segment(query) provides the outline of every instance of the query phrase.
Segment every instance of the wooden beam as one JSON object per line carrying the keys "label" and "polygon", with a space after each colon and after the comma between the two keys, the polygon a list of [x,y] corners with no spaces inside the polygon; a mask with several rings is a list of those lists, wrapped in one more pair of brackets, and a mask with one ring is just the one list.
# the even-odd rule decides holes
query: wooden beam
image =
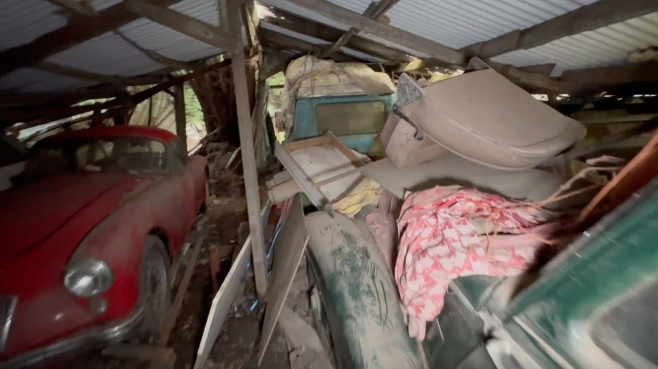
{"label": "wooden beam", "polygon": [[84,0],[79,1],[73,0],[46,0],[49,2],[66,9],[76,14],[87,16],[95,16],[97,13],[95,9],[88,2]]}
{"label": "wooden beam", "polygon": [[28,107],[33,108],[45,103],[54,103],[61,106],[66,105],[70,105],[84,100],[117,97],[123,97],[127,96],[126,90],[114,86],[106,88],[84,88],[72,91],[58,92],[0,92],[0,110],[13,107]]}
{"label": "wooden beam", "polygon": [[253,131],[249,101],[245,60],[241,38],[241,32],[242,26],[240,17],[239,0],[227,0],[228,13],[236,16],[229,16],[229,31],[237,38],[232,50],[232,64],[233,78],[238,119],[241,153],[249,222],[250,236],[252,243],[252,257],[256,289],[259,299],[264,302],[265,295],[267,291],[267,268],[265,262],[265,246],[262,222],[260,214],[260,198],[257,169],[257,164],[255,160],[255,153]]}
{"label": "wooden beam", "polygon": [[213,70],[226,67],[230,64],[230,58],[225,61],[208,66],[201,70],[181,76],[171,78],[160,84],[145,90],[123,98],[119,98],[99,104],[95,104],[75,106],[52,106],[42,109],[33,109],[29,110],[22,108],[4,110],[0,111],[0,125],[9,125],[19,122],[25,122],[26,124],[37,125],[49,122],[55,120],[91,111],[97,111],[115,108],[119,106],[130,105],[135,105],[149,98],[159,92]]}
{"label": "wooden beam", "polygon": [[[277,50],[292,50],[304,53],[312,53],[319,52],[323,45],[315,45],[306,41],[289,36],[278,32],[265,29],[261,29],[261,36],[263,45],[269,48]],[[333,59],[339,62],[346,61],[354,61],[359,59],[353,56],[348,55],[342,52],[337,52],[333,54]]]}
{"label": "wooden beam", "polygon": [[156,62],[173,69],[182,69],[195,70],[199,69],[201,65],[185,62],[166,57],[154,51],[145,48],[138,44],[123,33],[117,30],[114,33],[134,48],[139,51],[148,58]]}
{"label": "wooden beam", "polygon": [[467,54],[488,58],[516,50],[533,48],[561,38],[592,30],[658,11],[658,1],[652,0],[601,0],[589,5],[585,6],[526,29],[513,31],[486,41],[480,42],[466,47],[460,50]]}
{"label": "wooden beam", "polygon": [[36,69],[37,69],[73,78],[121,86],[127,86],[144,85],[161,83],[164,79],[162,75],[151,75],[133,77],[113,76],[99,74],[45,61],[35,64]]}
{"label": "wooden beam", "polygon": [[400,45],[403,45],[417,51],[427,54],[431,57],[442,61],[449,65],[453,64],[458,65],[466,65],[467,59],[465,55],[457,51],[432,41],[408,32],[381,23],[324,0],[296,0],[294,4],[315,12],[341,23],[350,25],[358,30],[382,37]]}
{"label": "wooden beam", "polygon": [[556,66],[556,63],[543,63],[545,64],[540,64],[524,66],[517,69],[519,69],[526,72],[535,73],[541,74],[549,76],[551,75]]}
{"label": "wooden beam", "polygon": [[[95,17],[87,17],[39,37],[30,43],[12,48],[0,53],[0,77],[22,67],[29,67],[53,55],[86,41],[94,38],[127,24],[140,18],[140,16],[130,12],[126,9],[125,4],[122,2],[102,10]],[[153,4],[168,7],[182,0],[152,0]]]}
{"label": "wooden beam", "polygon": [[635,63],[626,65],[572,70],[567,70],[562,73],[560,79],[564,81],[584,83],[593,83],[601,85],[609,85],[644,82],[654,82],[658,81],[658,61],[651,61],[649,62]]}
{"label": "wooden beam", "polygon": [[[373,1],[369,4],[368,8],[364,11],[363,16],[376,20],[379,20],[390,8],[396,4],[399,0],[381,0],[378,2]],[[322,51],[319,55],[320,58],[329,56],[339,49],[347,44],[351,38],[359,32],[359,30],[353,27],[352,27],[330,46]]]}
{"label": "wooden beam", "polygon": [[185,109],[184,86],[181,84],[173,87],[174,103],[174,107],[176,128],[176,132],[184,147],[186,152],[187,152],[186,119]]}
{"label": "wooden beam", "polygon": [[[268,8],[268,13],[272,16],[266,16],[260,21],[316,38],[329,41],[339,39],[345,32],[345,31],[312,21],[288,12],[274,8]],[[346,47],[367,54],[379,59],[388,60],[399,63],[407,62],[412,59],[406,52],[388,47],[368,39],[357,36],[352,36],[345,46]]]}
{"label": "wooden beam", "polygon": [[142,0],[125,0],[126,9],[131,12],[163,25],[225,51],[233,50],[237,39],[221,32],[216,27],[198,20],[194,18],[160,6],[156,5],[151,2]]}
{"label": "wooden beam", "polygon": [[[194,69],[198,66],[193,66],[192,64],[181,62],[164,56],[154,51],[146,49],[132,40],[119,30],[115,30],[112,32],[150,59],[165,66],[177,69]],[[79,2],[75,0],[46,0],[62,6],[74,14],[91,17],[97,14],[95,10],[84,0]],[[91,8],[91,12],[84,9]]]}

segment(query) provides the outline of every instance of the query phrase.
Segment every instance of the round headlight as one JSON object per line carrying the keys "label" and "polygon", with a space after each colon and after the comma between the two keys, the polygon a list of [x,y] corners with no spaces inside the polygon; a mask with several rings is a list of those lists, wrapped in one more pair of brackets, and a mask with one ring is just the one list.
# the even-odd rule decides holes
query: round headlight
{"label": "round headlight", "polygon": [[84,297],[93,297],[105,292],[109,289],[113,282],[113,275],[108,265],[103,261],[92,259],[85,259],[68,265],[64,278],[64,285],[69,292],[77,296]]}

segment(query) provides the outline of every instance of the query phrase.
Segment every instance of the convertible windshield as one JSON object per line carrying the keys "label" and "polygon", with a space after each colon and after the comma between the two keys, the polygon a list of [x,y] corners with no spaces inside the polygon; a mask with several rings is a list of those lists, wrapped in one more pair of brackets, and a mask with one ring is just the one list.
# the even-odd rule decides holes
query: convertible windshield
{"label": "convertible windshield", "polygon": [[98,172],[111,171],[161,173],[167,170],[166,146],[161,142],[156,140],[141,138],[109,138],[105,139],[65,140],[51,142],[35,146],[28,161],[25,173],[28,177],[38,177],[65,172],[78,171]]}

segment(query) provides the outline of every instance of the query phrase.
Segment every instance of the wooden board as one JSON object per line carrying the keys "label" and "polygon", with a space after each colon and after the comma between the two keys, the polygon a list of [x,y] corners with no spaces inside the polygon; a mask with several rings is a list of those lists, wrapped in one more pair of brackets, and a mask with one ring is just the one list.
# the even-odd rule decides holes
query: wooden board
{"label": "wooden board", "polygon": [[[251,237],[248,237],[241,249],[230,269],[219,290],[213,299],[200,343],[197,351],[197,355],[193,369],[203,369],[210,353],[221,330],[225,319],[245,275],[251,254]],[[268,201],[260,214],[263,224],[269,216],[271,205]]]}
{"label": "wooden board", "polygon": [[298,267],[304,254],[308,241],[308,235],[305,224],[300,195],[296,195],[274,247],[273,267],[270,287],[267,294],[268,298],[258,356],[258,364],[260,365],[272,336],[274,329],[291,286]]}
{"label": "wooden board", "polygon": [[[337,138],[331,131],[327,131],[325,135],[312,138],[275,146],[275,152],[281,163],[285,166],[289,173],[306,194],[314,205],[319,207],[333,200],[332,195],[335,189],[321,188],[333,182],[339,181],[354,174],[358,168],[364,165],[364,161]],[[340,161],[344,161],[345,167],[333,167],[328,159],[326,163],[328,166],[317,172],[319,164],[317,158],[308,162],[299,159],[307,156],[302,153],[305,149],[310,156],[314,150],[321,150],[327,149],[327,153],[333,158],[338,157]],[[333,186],[342,186],[346,184],[334,183]],[[304,167],[311,162],[311,167]]]}

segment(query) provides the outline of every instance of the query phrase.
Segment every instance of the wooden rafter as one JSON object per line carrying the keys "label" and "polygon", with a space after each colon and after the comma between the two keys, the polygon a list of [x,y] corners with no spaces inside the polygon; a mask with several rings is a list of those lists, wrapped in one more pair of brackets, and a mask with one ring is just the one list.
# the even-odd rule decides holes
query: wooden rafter
{"label": "wooden rafter", "polygon": [[[188,69],[193,70],[201,66],[190,63],[183,62],[169,58],[156,52],[143,47],[131,39],[126,35],[117,29],[112,32],[148,58],[156,62],[173,69]],[[66,0],[48,0],[57,5],[61,6],[75,14],[90,17],[94,16],[98,13],[85,1]]]}
{"label": "wooden rafter", "polygon": [[[41,36],[30,43],[12,48],[0,53],[0,77],[22,67],[29,67],[53,55],[86,41],[118,28],[140,18],[140,16],[127,10],[125,4],[122,2],[98,12],[96,16],[83,18],[77,21]],[[152,0],[152,4],[168,7],[182,0]]]}
{"label": "wooden rafter", "polygon": [[466,47],[460,50],[467,54],[488,58],[516,50],[533,48],[561,38],[581,33],[658,11],[658,0],[601,0],[523,30],[516,30],[489,40],[481,42]]}
{"label": "wooden rafter", "polygon": [[445,62],[446,64],[465,65],[468,60],[464,54],[445,46],[416,35],[406,31],[383,24],[325,0],[296,0],[295,4],[339,22],[350,25],[354,28],[392,41],[400,45],[404,45],[412,49],[426,54],[432,57]]}
{"label": "wooden rafter", "polygon": [[95,9],[87,1],[81,0],[83,1],[71,0],[47,0],[47,1],[56,5],[64,8],[72,12],[72,13],[87,16],[95,16],[97,13]]}
{"label": "wooden rafter", "polygon": [[236,39],[229,35],[223,33],[216,27],[172,10],[157,5],[150,1],[138,0],[125,0],[126,9],[135,14],[146,18],[150,20],[163,25],[225,51],[233,51],[236,44]]}
{"label": "wooden rafter", "polygon": [[167,57],[156,52],[145,48],[138,44],[123,33],[117,30],[114,33],[134,48],[139,51],[148,58],[156,62],[173,69],[182,69],[195,70],[200,68],[202,66],[191,63],[184,62]]}
{"label": "wooden rafter", "polygon": [[594,83],[602,85],[615,85],[631,83],[648,82],[658,82],[658,61],[651,61],[618,66],[613,66],[572,70],[567,70],[563,72],[560,78],[564,81],[584,83]]}
{"label": "wooden rafter", "polygon": [[[378,2],[372,2],[364,12],[363,16],[374,20],[378,20],[391,8],[400,0],[381,0]],[[329,56],[339,49],[347,44],[351,38],[359,32],[357,28],[352,27],[330,46],[322,51],[318,56],[321,58]]]}
{"label": "wooden rafter", "polygon": [[[310,20],[282,10],[273,8],[268,8],[270,15],[262,18],[261,23],[267,23],[298,33],[303,34],[320,39],[329,41],[339,39],[345,32],[345,31],[322,24],[314,22]],[[352,36],[344,46],[351,49],[367,54],[379,59],[400,63],[408,62],[410,58],[405,52],[388,47],[368,39],[357,36]],[[265,29],[261,26],[261,32]]]}
{"label": "wooden rafter", "polygon": [[[262,42],[266,47],[277,50],[292,50],[304,53],[312,53],[319,52],[323,45],[317,45],[280,33],[266,29],[261,29]],[[336,52],[333,56],[334,60],[341,62],[344,61],[354,61],[358,59],[342,52]]]}
{"label": "wooden rafter", "polygon": [[[322,14],[326,17],[369,33],[379,37],[428,55],[432,58],[447,65],[465,66],[470,57],[465,54],[435,42],[399,29],[378,22],[325,0],[297,0],[295,4],[312,11]],[[491,66],[517,84],[528,86],[542,90],[558,92],[564,92],[582,88],[575,84],[560,82],[542,74],[527,72],[512,66],[497,63],[487,60]]]}
{"label": "wooden rafter", "polygon": [[23,108],[11,109],[7,109],[0,111],[0,123],[4,126],[19,122],[27,122],[28,124],[37,125],[79,114],[91,111],[98,111],[115,108],[119,106],[130,105],[135,105],[149,98],[155,94],[176,85],[179,85],[193,78],[213,70],[229,66],[230,58],[222,62],[207,66],[200,70],[181,76],[171,78],[164,82],[143,91],[127,96],[117,98],[107,102],[96,104],[73,106],[50,105],[27,110]]}
{"label": "wooden rafter", "polygon": [[155,84],[162,82],[165,76],[161,75],[149,75],[133,77],[115,76],[104,75],[86,71],[46,61],[42,61],[35,65],[36,68],[45,71],[69,77],[101,83],[112,84],[118,86],[129,86]]}

